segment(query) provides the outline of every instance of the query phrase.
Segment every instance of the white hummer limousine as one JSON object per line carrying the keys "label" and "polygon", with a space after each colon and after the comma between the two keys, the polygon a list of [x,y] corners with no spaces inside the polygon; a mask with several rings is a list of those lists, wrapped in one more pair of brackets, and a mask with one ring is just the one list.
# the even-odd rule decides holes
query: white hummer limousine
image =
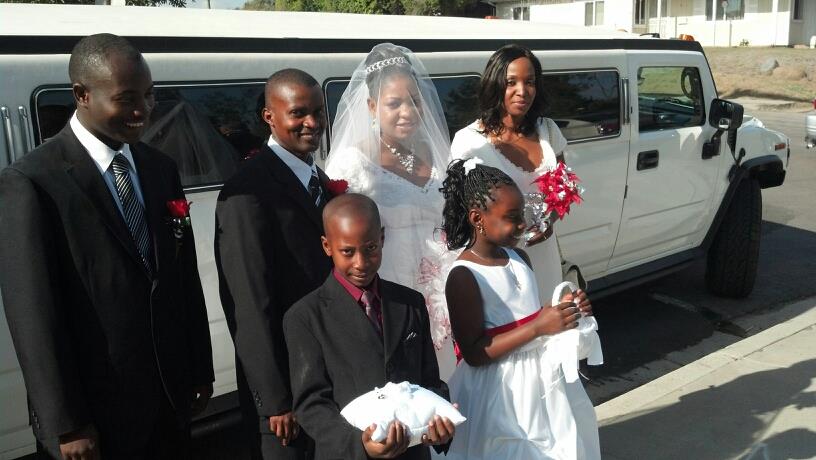
{"label": "white hummer limousine", "polygon": [[[387,40],[415,51],[433,77],[452,134],[476,118],[478,81],[490,54],[505,43],[516,42],[532,48],[543,64],[550,113],[569,142],[566,159],[583,180],[586,199],[557,228],[564,256],[580,265],[594,298],[682,268],[697,258],[707,257],[706,282],[713,292],[736,297],[750,294],[757,268],[761,218],[761,189],[783,184],[789,155],[787,138],[743,114],[739,105],[719,99],[706,56],[698,42],[642,37],[620,32],[515,21],[435,17],[401,17],[306,13],[215,11],[193,9],[1,4],[0,9],[0,116],[0,168],[59,132],[74,110],[67,69],[70,50],[82,36],[109,31],[128,38],[143,52],[152,70],[157,104],[144,140],[176,158],[191,208],[200,272],[207,303],[216,371],[215,396],[199,426],[216,427],[235,417],[234,351],[220,303],[213,249],[215,199],[222,184],[269,134],[258,115],[265,78],[278,69],[297,66],[313,75],[323,86],[330,120],[354,67],[374,45]],[[34,451],[22,376],[7,326],[0,325],[0,458],[15,458]],[[327,131],[321,152],[324,159],[331,145],[331,133]]]}

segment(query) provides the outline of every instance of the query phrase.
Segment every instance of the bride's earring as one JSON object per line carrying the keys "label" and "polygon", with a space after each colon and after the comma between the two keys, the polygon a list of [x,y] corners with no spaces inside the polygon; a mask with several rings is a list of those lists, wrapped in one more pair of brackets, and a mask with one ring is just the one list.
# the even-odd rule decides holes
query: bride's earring
{"label": "bride's earring", "polygon": [[373,118],[371,124],[371,128],[372,130],[375,134],[379,134],[380,130],[380,128],[379,123],[377,118]]}
{"label": "bride's earring", "polygon": [[478,225],[477,226],[477,230],[481,235],[485,236],[486,234],[484,228],[485,227],[481,224],[480,224]]}

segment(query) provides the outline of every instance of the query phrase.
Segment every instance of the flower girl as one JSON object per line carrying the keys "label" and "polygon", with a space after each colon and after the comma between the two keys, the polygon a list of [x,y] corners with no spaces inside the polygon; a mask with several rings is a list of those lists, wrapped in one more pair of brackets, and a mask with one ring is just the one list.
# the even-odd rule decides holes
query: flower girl
{"label": "flower girl", "polygon": [[583,291],[565,294],[559,304],[540,306],[536,282],[527,253],[514,248],[526,229],[523,196],[513,180],[500,170],[483,165],[478,158],[451,162],[442,191],[445,197],[444,228],[449,249],[465,248],[447,278],[446,294],[458,356],[463,359],[450,379],[451,400],[459,403],[461,412],[469,420],[458,428],[447,457],[457,459],[601,459],[594,408],[579,379],[565,379],[562,367],[564,343],[556,341],[565,331],[575,328],[582,316],[591,315],[591,305]]}

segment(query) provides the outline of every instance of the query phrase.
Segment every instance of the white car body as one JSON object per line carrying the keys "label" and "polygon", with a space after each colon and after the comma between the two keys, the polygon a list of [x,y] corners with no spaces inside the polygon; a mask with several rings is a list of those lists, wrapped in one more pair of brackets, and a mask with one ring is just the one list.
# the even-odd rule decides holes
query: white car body
{"label": "white car body", "polygon": [[[80,36],[111,31],[131,39],[144,53],[158,90],[179,91],[245,87],[257,91],[270,73],[285,67],[299,67],[316,77],[326,91],[343,82],[373,45],[386,40],[412,48],[439,82],[475,83],[493,50],[511,40],[529,45],[541,59],[544,72],[554,78],[562,74],[608,76],[619,102],[616,109],[605,115],[619,124],[589,123],[600,135],[570,141],[565,159],[580,176],[586,189],[584,199],[558,227],[559,240],[567,258],[579,264],[593,291],[598,295],[658,276],[704,254],[728,205],[735,164],[724,136],[713,157],[701,159],[702,147],[717,131],[707,123],[706,115],[717,93],[706,58],[698,43],[644,38],[619,32],[498,20],[345,15],[337,14],[190,10],[159,8],[1,4],[0,9],[0,71],[4,80],[0,89],[4,142],[0,142],[0,167],[4,167],[42,141],[46,98],[64,99],[69,87],[67,68],[70,49]],[[199,265],[211,330],[216,378],[211,414],[234,406],[235,376],[234,351],[219,299],[218,279],[213,256],[214,210],[220,182],[187,186]],[[698,125],[639,132],[639,102],[653,97],[639,94],[639,69],[665,67],[697,68],[703,116]],[[34,451],[34,439],[29,428],[25,387],[7,326],[0,329],[0,458],[14,458]],[[745,151],[738,171],[766,186],[780,185],[787,165],[787,138],[749,119],[737,132],[736,152]],[[659,151],[658,161],[641,170],[637,168],[644,153]]]}

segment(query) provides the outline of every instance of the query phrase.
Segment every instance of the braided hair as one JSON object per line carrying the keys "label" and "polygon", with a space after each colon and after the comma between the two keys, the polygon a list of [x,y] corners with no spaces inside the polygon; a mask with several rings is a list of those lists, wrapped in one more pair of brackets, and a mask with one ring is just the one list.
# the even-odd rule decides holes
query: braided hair
{"label": "braided hair", "polygon": [[462,248],[469,248],[475,241],[472,227],[468,218],[468,213],[471,208],[487,209],[488,201],[492,201],[492,190],[501,186],[511,185],[516,186],[515,182],[504,172],[496,168],[478,164],[469,173],[465,173],[464,160],[459,159],[451,162],[447,170],[447,176],[440,190],[444,196],[445,202],[443,212],[443,229],[446,235],[447,247],[451,250]]}

